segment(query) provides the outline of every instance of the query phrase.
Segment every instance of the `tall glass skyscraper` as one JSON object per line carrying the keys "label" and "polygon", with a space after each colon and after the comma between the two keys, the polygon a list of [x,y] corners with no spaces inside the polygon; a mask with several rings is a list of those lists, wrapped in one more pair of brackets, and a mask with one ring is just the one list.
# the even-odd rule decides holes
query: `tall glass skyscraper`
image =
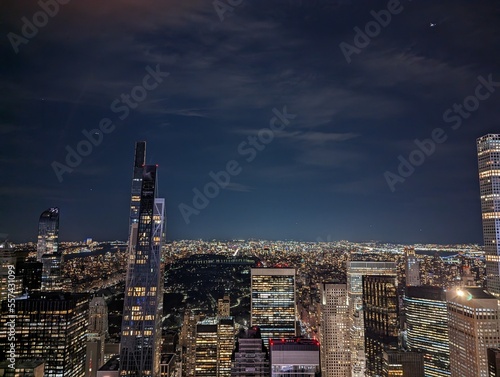
{"label": "tall glass skyscraper", "polygon": [[275,338],[292,337],[296,335],[295,327],[296,319],[295,280],[295,268],[251,268],[251,326],[256,326],[260,327],[262,337],[267,347],[269,338]]}
{"label": "tall glass skyscraper", "polygon": [[363,292],[363,310],[365,329],[366,374],[366,376],[373,377],[383,376],[383,351],[397,350],[398,344],[399,327],[398,316],[398,306],[397,283],[396,275],[375,275],[373,276],[363,276],[362,280]]}
{"label": "tall glass skyscraper", "polygon": [[403,300],[406,314],[407,336],[407,340],[408,346],[411,351],[423,351],[424,361],[425,376],[434,377],[446,377],[450,376],[450,368],[449,361],[450,355],[449,348],[448,325],[446,294],[441,287],[423,286],[407,287],[406,294]]}
{"label": "tall glass skyscraper", "polygon": [[351,320],[351,357],[352,377],[365,377],[365,346],[364,342],[365,330],[363,314],[363,296],[362,277],[370,275],[396,275],[396,262],[353,261],[347,262],[347,284],[349,308]]}
{"label": "tall glass skyscraper", "polygon": [[157,198],[157,165],[145,165],[143,170],[139,212],[139,222],[132,224],[129,248],[129,258],[127,272],[121,337],[120,376],[132,376],[157,377],[160,372],[161,325],[163,308],[163,269],[161,263],[161,250],[164,240],[164,199]]}
{"label": "tall glass skyscraper", "polygon": [[45,254],[52,254],[58,251],[59,220],[59,208],[55,207],[52,207],[43,212],[40,216],[39,223],[38,233],[37,252],[37,261],[41,262],[42,256]]}
{"label": "tall glass skyscraper", "polygon": [[481,204],[483,230],[483,235],[485,250],[487,285],[488,291],[498,297],[500,296],[500,134],[489,134],[477,139],[477,147]]}
{"label": "tall glass skyscraper", "polygon": [[132,182],[131,189],[130,219],[129,222],[129,240],[130,236],[132,225],[138,223],[139,219],[139,214],[141,195],[142,182],[143,168],[145,166],[146,154],[146,141],[140,141],[136,143],[135,148],[134,161]]}

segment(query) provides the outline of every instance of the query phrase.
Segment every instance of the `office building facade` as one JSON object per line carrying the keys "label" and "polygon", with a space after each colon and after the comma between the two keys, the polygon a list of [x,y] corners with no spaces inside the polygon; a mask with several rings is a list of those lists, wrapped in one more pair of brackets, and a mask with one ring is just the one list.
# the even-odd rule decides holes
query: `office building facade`
{"label": "office building facade", "polygon": [[270,355],[271,377],[288,377],[290,376],[313,377],[321,375],[320,356],[320,345],[317,340],[296,338],[274,339],[269,340]]}
{"label": "office building facade", "polygon": [[233,377],[269,377],[269,356],[268,349],[265,347],[258,327],[253,327],[245,331],[243,329],[238,335],[232,362],[231,375]]}
{"label": "office building facade", "polygon": [[450,358],[448,328],[448,319],[446,298],[446,294],[441,287],[421,286],[416,287],[407,287],[406,294],[403,300],[406,314],[407,346],[412,351],[422,351],[424,360],[425,375],[431,377],[446,377],[450,376]]}
{"label": "office building facade", "polygon": [[[17,298],[15,302],[15,326],[16,332],[15,336],[16,354],[19,359],[45,359],[44,377],[85,377],[86,338],[88,322],[88,295],[50,292],[46,293],[33,293],[30,297]],[[2,306],[2,315],[0,320],[1,330],[6,329],[6,324],[11,318],[4,302]],[[1,331],[0,335],[3,351],[9,344],[5,333]]]}
{"label": "office building facade", "polygon": [[366,376],[371,377],[383,376],[383,352],[386,351],[398,350],[398,344],[399,329],[398,308],[397,279],[395,275],[375,275],[371,276],[363,276],[362,280],[363,288],[363,310],[365,330]]}
{"label": "office building facade", "polygon": [[362,277],[372,275],[385,275],[396,276],[396,263],[392,262],[354,261],[349,261],[346,266],[347,270],[347,284],[349,304],[350,318],[351,322],[350,327],[351,361],[351,367],[352,377],[365,377],[365,367],[366,363],[365,348],[365,329],[363,313],[363,298]]}
{"label": "office building facade", "polygon": [[279,338],[292,337],[296,335],[296,309],[295,286],[295,269],[291,268],[251,268],[251,326],[259,326],[262,338],[267,347],[269,338]]}
{"label": "office building facade", "polygon": [[321,347],[321,368],[323,377],[351,377],[351,372],[350,327],[350,314],[348,302],[347,285],[338,283],[321,283],[320,288],[321,301],[320,304],[320,315],[321,321],[319,330]]}
{"label": "office building facade", "polygon": [[498,301],[496,297],[481,288],[471,287],[464,287],[447,291],[448,328],[450,347],[450,365],[451,377],[488,377],[488,371],[487,348],[496,348],[500,344],[499,313]]}

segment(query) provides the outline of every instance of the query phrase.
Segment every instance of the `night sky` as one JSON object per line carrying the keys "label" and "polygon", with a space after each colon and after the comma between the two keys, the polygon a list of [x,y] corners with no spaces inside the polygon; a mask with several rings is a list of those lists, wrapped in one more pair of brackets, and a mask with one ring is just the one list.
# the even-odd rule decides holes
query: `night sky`
{"label": "night sky", "polygon": [[[49,207],[60,206],[60,239],[77,241],[89,236],[99,240],[126,239],[135,141],[147,141],[147,163],[159,165],[159,189],[167,204],[167,238],[332,240],[457,243],[466,242],[482,243],[481,220],[475,139],[483,134],[500,132],[500,6],[498,1],[425,1],[285,0],[281,1],[67,0],[47,0],[46,11],[35,1],[6,0],[0,6],[1,28],[0,187],[0,231],[16,242],[36,240],[39,213]],[[230,182],[216,185],[209,173],[230,170]],[[193,205],[194,188],[213,197]],[[66,163],[68,149],[77,150],[85,154]],[[190,206],[192,215],[180,213]],[[423,142],[420,153],[415,138]],[[96,146],[84,141],[93,138]]]}

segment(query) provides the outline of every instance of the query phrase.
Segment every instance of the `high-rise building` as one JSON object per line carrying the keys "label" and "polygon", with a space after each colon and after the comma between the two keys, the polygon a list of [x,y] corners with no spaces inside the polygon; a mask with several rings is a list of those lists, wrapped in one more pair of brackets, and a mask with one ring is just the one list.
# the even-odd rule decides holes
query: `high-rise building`
{"label": "high-rise building", "polygon": [[450,365],[451,377],[488,377],[487,349],[497,347],[500,343],[499,314],[499,306],[497,298],[481,288],[473,287],[464,287],[447,291],[448,328],[450,345]]}
{"label": "high-rise building", "polygon": [[41,291],[47,292],[52,291],[59,291],[64,290],[62,271],[63,257],[62,253],[59,251],[54,253],[44,254],[41,259],[42,267],[42,272]]}
{"label": "high-rise building", "polygon": [[397,279],[395,275],[375,275],[369,276],[365,275],[362,279],[363,289],[363,297],[365,333],[366,371],[366,376],[370,377],[383,376],[383,351],[397,350],[398,346],[399,327],[398,312]]}
{"label": "high-rise building", "polygon": [[197,324],[196,331],[195,362],[195,371],[194,376],[197,377],[203,376],[210,377],[217,377],[217,367],[218,329],[217,320],[214,318],[207,318]]}
{"label": "high-rise building", "polygon": [[58,250],[59,224],[59,208],[55,207],[52,207],[43,212],[40,216],[39,223],[38,231],[37,254],[37,261],[41,262],[42,255],[56,253]]}
{"label": "high-rise building", "polygon": [[296,335],[295,325],[296,321],[295,277],[295,269],[291,268],[251,268],[251,326],[259,326],[264,344],[268,345],[268,338],[279,338],[292,337]]}
{"label": "high-rise building", "polygon": [[496,377],[500,376],[500,349],[498,348],[490,348],[487,350],[488,370],[488,377]]}
{"label": "high-rise building", "polygon": [[139,223],[139,215],[141,196],[143,169],[146,163],[146,141],[138,141],[135,146],[134,161],[132,182],[131,189],[130,219],[129,220],[129,240],[131,233],[132,225]]}
{"label": "high-rise building", "polygon": [[404,252],[405,250],[405,270],[406,286],[421,286],[420,275],[420,266],[419,261],[416,257],[414,248],[405,247]]}
{"label": "high-rise building", "polygon": [[406,314],[407,342],[408,348],[412,351],[423,351],[425,375],[431,377],[446,377],[450,375],[450,353],[449,348],[448,325],[446,295],[442,287],[422,286],[416,287],[407,287],[406,294],[403,300]]}
{"label": "high-rise building", "polygon": [[365,366],[366,362],[365,349],[365,330],[363,312],[363,300],[362,277],[370,275],[388,275],[392,276],[396,275],[396,263],[392,262],[353,261],[347,262],[347,284],[349,303],[349,308],[351,321],[350,328],[351,357],[352,377],[365,377]]}
{"label": "high-rise building", "polygon": [[321,283],[320,288],[321,300],[320,304],[321,322],[319,334],[320,334],[321,350],[321,368],[323,377],[351,377],[351,365],[350,361],[351,357],[350,344],[350,314],[348,302],[347,285],[338,283]]}
{"label": "high-rise building", "polygon": [[218,315],[223,317],[227,317],[230,316],[230,299],[229,295],[223,295],[225,296],[221,299],[218,299]]}
{"label": "high-rise building", "polygon": [[21,295],[23,290],[22,277],[17,272],[17,260],[14,249],[10,243],[6,242],[0,242],[0,302],[14,296],[15,297]]}
{"label": "high-rise building", "polygon": [[231,373],[231,358],[235,344],[235,323],[233,317],[217,317],[218,324],[217,333],[217,377],[230,377]]}
{"label": "high-rise building", "polygon": [[[15,300],[15,338],[16,356],[21,359],[45,359],[45,377],[85,377],[86,336],[88,321],[88,295],[56,292],[33,293],[29,298],[23,297]],[[2,314],[0,318],[0,341],[1,347],[0,354],[6,354],[6,348],[10,344],[7,335],[4,331],[9,327],[5,324],[12,319],[5,302],[2,305]]]}
{"label": "high-rise building", "polygon": [[265,347],[261,337],[260,330],[258,327],[252,327],[246,331],[242,330],[238,335],[236,346],[233,357],[231,373],[231,377],[269,377],[269,356],[267,348]]}
{"label": "high-rise building", "polygon": [[198,322],[204,317],[200,314],[196,314],[191,310],[187,309],[184,314],[183,324],[181,331],[180,339],[182,367],[182,376],[194,376],[195,371],[196,330]]}
{"label": "high-rise building", "polygon": [[383,352],[383,377],[423,377],[428,376],[424,371],[424,362],[423,353],[416,351],[407,351],[387,350]]}
{"label": "high-rise building", "polygon": [[42,262],[21,260],[23,261],[18,262],[18,273],[22,280],[23,293],[31,293],[36,292],[41,290],[41,286],[43,265]]}
{"label": "high-rise building", "polygon": [[157,165],[147,165],[143,167],[142,185],[140,199],[139,222],[132,225],[126,281],[121,338],[120,369],[120,376],[158,376],[160,372],[161,327],[163,308],[163,271],[161,261],[161,250],[164,239],[164,199],[157,198]]}
{"label": "high-rise building", "polygon": [[191,375],[198,376],[225,377],[230,377],[231,373],[231,357],[234,349],[235,341],[235,336],[234,319],[231,317],[208,317],[199,322],[196,327],[195,350],[195,372]]}
{"label": "high-rise building", "polygon": [[296,338],[282,338],[278,339],[270,339],[269,343],[270,347],[270,355],[271,377],[286,377],[291,376],[312,377],[321,375],[320,360],[320,345],[317,340]]}
{"label": "high-rise building", "polygon": [[499,298],[500,294],[500,134],[489,134],[477,139],[477,145],[479,177],[482,218],[486,265],[486,271],[487,277],[486,281],[488,291]]}
{"label": "high-rise building", "polygon": [[107,305],[103,297],[94,297],[89,304],[89,323],[87,336],[86,353],[86,377],[96,377],[98,369],[104,364],[104,350],[106,337],[108,333],[108,314]]}

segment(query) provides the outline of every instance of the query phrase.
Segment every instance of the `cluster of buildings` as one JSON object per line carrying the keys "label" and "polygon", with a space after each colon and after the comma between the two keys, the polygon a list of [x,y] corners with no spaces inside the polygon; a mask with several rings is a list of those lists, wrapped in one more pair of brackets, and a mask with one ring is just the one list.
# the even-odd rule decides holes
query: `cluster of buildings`
{"label": "cluster of buildings", "polygon": [[[230,295],[218,298],[216,314],[208,316],[194,310],[185,310],[178,341],[168,341],[164,327],[164,264],[193,252],[192,248],[206,250],[195,243],[178,244],[179,252],[165,251],[165,200],[158,197],[158,166],[145,164],[146,145],[143,141],[136,144],[131,196],[128,249],[124,261],[126,270],[120,343],[109,342],[108,308],[104,297],[75,292],[63,271],[64,256],[58,248],[59,210],[52,207],[40,216],[36,261],[15,254],[10,243],[0,244],[2,290],[0,316],[0,355],[7,355],[9,349],[15,348],[13,360],[0,361],[0,376],[97,377],[174,377],[191,376],[222,377],[238,376],[411,377],[488,377],[500,375],[500,329],[499,314],[500,280],[500,135],[486,135],[477,141],[486,266],[485,279],[473,263],[450,269],[446,282],[422,272],[422,264],[430,263],[433,272],[439,270],[439,258],[430,261],[417,256],[414,249],[408,247],[397,261],[382,256],[353,258],[352,245],[346,242],[340,246],[345,249],[332,260],[326,245],[321,254],[305,256],[301,244],[234,243],[230,251],[234,256],[257,255],[262,262],[250,268],[250,309],[248,326],[240,326],[232,315]],[[310,276],[304,270],[313,263],[320,273]],[[209,253],[218,254],[220,247],[213,243]],[[12,276],[8,267],[16,264],[16,273]],[[286,261],[280,259],[286,253]]]}

